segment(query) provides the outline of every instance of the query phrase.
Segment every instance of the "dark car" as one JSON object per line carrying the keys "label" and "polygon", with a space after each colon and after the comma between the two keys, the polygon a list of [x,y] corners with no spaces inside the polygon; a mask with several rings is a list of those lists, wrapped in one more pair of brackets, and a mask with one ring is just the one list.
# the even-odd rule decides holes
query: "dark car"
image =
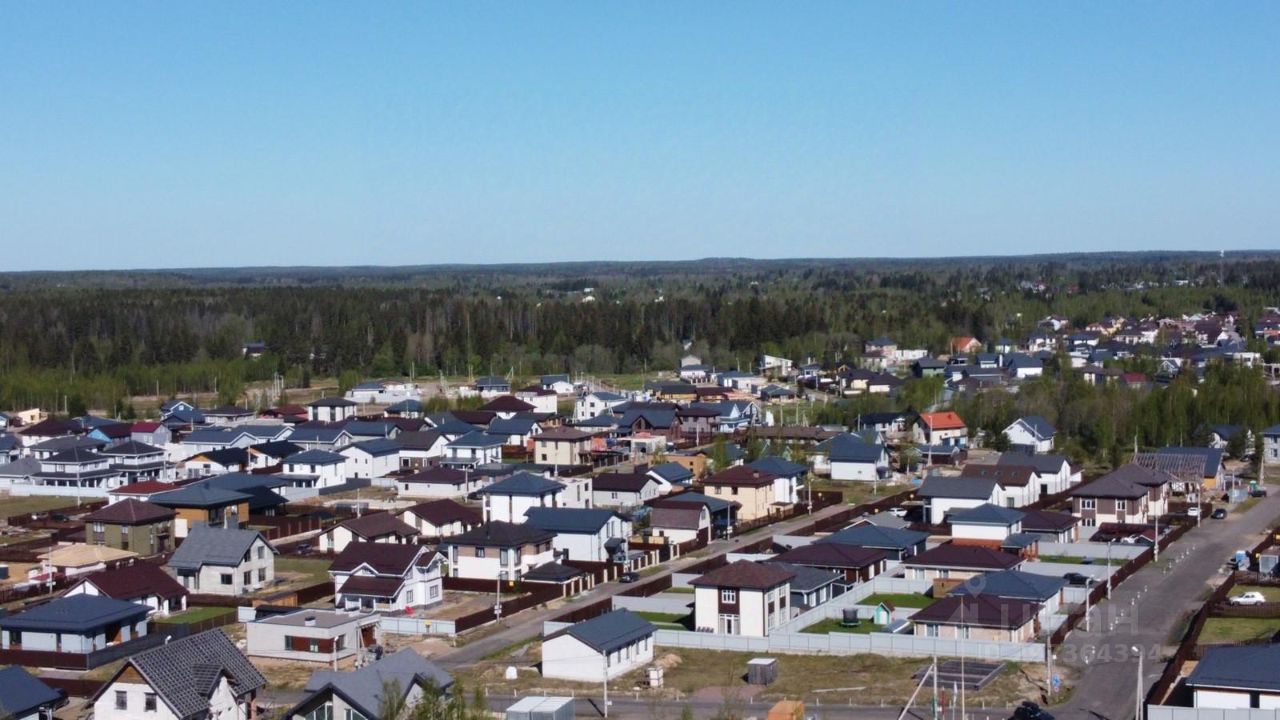
{"label": "dark car", "polygon": [[1078,572],[1069,572],[1062,576],[1070,585],[1084,587],[1089,587],[1098,583],[1095,578]]}
{"label": "dark car", "polygon": [[1224,508],[1217,508],[1212,513],[1210,517],[1214,519],[1225,519],[1227,516],[1227,510]]}
{"label": "dark car", "polygon": [[296,553],[300,555],[304,555],[308,554],[312,551],[313,547],[310,542],[300,542],[296,547]]}
{"label": "dark car", "polygon": [[619,582],[624,583],[633,583],[638,581],[640,576],[634,572],[627,572],[621,574],[618,579]]}
{"label": "dark car", "polygon": [[67,522],[71,519],[69,516],[63,513],[55,512],[50,515],[50,519],[57,522]]}
{"label": "dark car", "polygon": [[1043,709],[1037,704],[1031,701],[1024,701],[1015,711],[1013,715],[1013,720],[1054,720],[1054,716]]}
{"label": "dark car", "polygon": [[1250,491],[1250,496],[1256,498],[1263,498],[1267,496],[1267,490],[1264,488],[1258,488]]}

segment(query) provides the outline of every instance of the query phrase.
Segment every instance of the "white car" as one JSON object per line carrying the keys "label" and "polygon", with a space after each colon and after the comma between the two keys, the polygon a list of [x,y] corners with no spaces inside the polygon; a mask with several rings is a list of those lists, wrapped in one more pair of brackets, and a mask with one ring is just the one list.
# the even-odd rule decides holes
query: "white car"
{"label": "white car", "polygon": [[1189,517],[1199,517],[1201,513],[1201,508],[1197,505],[1188,507],[1186,514]]}
{"label": "white car", "polygon": [[907,509],[899,506],[897,507],[890,508],[887,512],[895,517],[900,518],[904,518],[907,514]]}
{"label": "white car", "polygon": [[1261,592],[1251,591],[1240,595],[1234,596],[1229,599],[1229,604],[1241,606],[1253,606],[1265,604],[1267,602],[1265,597]]}

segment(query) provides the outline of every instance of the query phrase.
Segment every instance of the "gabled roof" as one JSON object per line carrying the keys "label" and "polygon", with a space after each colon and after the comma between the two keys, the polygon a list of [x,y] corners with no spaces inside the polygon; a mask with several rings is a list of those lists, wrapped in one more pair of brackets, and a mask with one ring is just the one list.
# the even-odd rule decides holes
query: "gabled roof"
{"label": "gabled roof", "polygon": [[[1207,478],[1216,476],[1221,469],[1223,460],[1223,450],[1216,448],[1186,447],[1168,447],[1158,449],[1155,453],[1158,461],[1168,458],[1179,458],[1192,457],[1198,459],[1202,464],[1202,476]],[[1156,469],[1165,469],[1159,465],[1155,464]]]}
{"label": "gabled roof", "polygon": [[248,463],[248,449],[236,447],[224,447],[199,453],[190,457],[188,461],[199,458],[226,467],[234,465],[242,466]]}
{"label": "gabled roof", "polygon": [[955,510],[948,515],[948,521],[952,524],[1010,526],[1018,523],[1025,515],[1017,509],[1003,507],[989,503],[985,503],[972,508],[967,508]]}
{"label": "gabled roof", "polygon": [[1033,467],[1037,474],[1055,474],[1061,471],[1064,464],[1069,466],[1069,462],[1064,456],[1055,454],[1038,454],[1030,455],[1018,452],[1007,452],[1001,454],[997,460],[997,465],[1016,465]]}
{"label": "gabled roof", "polygon": [[1092,498],[1106,498],[1135,499],[1145,497],[1149,492],[1148,488],[1135,482],[1123,474],[1118,474],[1114,471],[1087,484],[1074,489],[1070,493],[1071,497]]}
{"label": "gabled roof", "polygon": [[379,438],[386,438],[399,428],[391,420],[350,420],[341,426],[354,437]]}
{"label": "gabled roof", "polygon": [[524,435],[530,434],[537,425],[536,421],[531,418],[515,416],[510,418],[496,418],[490,422],[487,430],[488,434],[499,436]]}
{"label": "gabled roof", "polygon": [[1031,433],[1033,437],[1040,441],[1052,439],[1056,433],[1056,429],[1048,420],[1041,416],[1037,415],[1031,415],[1022,417],[1015,421],[1015,424],[1021,424]]}
{"label": "gabled roof", "polygon": [[866,442],[861,438],[855,435],[844,433],[832,438],[825,443],[832,462],[875,463],[881,460],[885,452],[884,446],[879,444]]}
{"label": "gabled roof", "polygon": [[428,450],[434,446],[439,441],[442,436],[441,430],[420,430],[418,431],[406,431],[399,433],[395,439],[403,449],[418,450]]}
{"label": "gabled roof", "polygon": [[1063,513],[1041,510],[1024,510],[1024,516],[1022,524],[1024,532],[1056,532],[1068,530],[1078,524],[1079,520],[1074,516],[1068,513]]}
{"label": "gabled roof", "polygon": [[998,465],[970,463],[962,470],[961,477],[966,479],[979,478],[989,479],[1004,487],[1024,487],[1028,485],[1036,474],[1035,467],[1030,464],[1019,464],[1007,463]]}
{"label": "gabled roof", "polygon": [[793,573],[775,565],[744,560],[739,560],[704,574],[690,581],[690,585],[748,589],[767,590],[787,582],[794,577]]}
{"label": "gabled roof", "polygon": [[704,508],[697,504],[689,503],[666,506],[658,505],[653,506],[650,515],[650,526],[654,528],[696,530],[701,528],[701,516]]}
{"label": "gabled roof", "polygon": [[64,463],[81,464],[107,461],[107,457],[90,448],[77,447],[53,455],[43,461],[50,463]]}
{"label": "gabled roof", "polygon": [[289,437],[290,442],[298,444],[307,443],[333,445],[343,436],[351,437],[349,433],[343,428],[327,427],[296,427]]}
{"label": "gabled roof", "polygon": [[594,491],[639,492],[646,486],[657,481],[645,473],[632,473],[604,472],[592,479],[592,487]]}
{"label": "gabled roof", "polygon": [[983,594],[975,596],[965,595],[950,595],[915,613],[912,617],[912,622],[1011,629],[1020,628],[1033,621],[1039,612],[1038,603]]}
{"label": "gabled roof", "polygon": [[128,498],[105,506],[85,516],[83,520],[87,523],[101,522],[110,524],[135,525],[152,523],[173,518],[176,514],[175,510],[144,501]]}
{"label": "gabled roof", "polygon": [[401,449],[401,445],[394,440],[389,438],[375,438],[352,444],[342,449],[343,454],[352,449],[357,449],[370,455],[376,457],[382,457],[399,453]]}
{"label": "gabled roof", "polygon": [[1275,671],[1280,665],[1280,644],[1269,644],[1230,646],[1211,646],[1206,648],[1195,668],[1184,682],[1190,687],[1218,688],[1275,693],[1280,691],[1280,675]]}
{"label": "gabled roof", "polygon": [[164,492],[150,496],[150,502],[167,507],[216,507],[234,504],[249,500],[250,496],[245,493],[223,489],[204,484],[195,484]]}
{"label": "gabled roof", "polygon": [[656,628],[652,623],[627,609],[617,609],[586,621],[574,624],[544,638],[544,642],[565,635],[571,636],[600,653],[607,654],[625,647],[656,632]]}
{"label": "gabled roof", "polygon": [[393,535],[402,538],[417,537],[417,530],[400,520],[390,512],[378,512],[346,520],[338,526],[348,530],[358,537],[370,540]]}
{"label": "gabled roof", "polygon": [[488,435],[481,431],[473,430],[449,443],[447,447],[462,448],[490,448],[500,446],[504,444],[504,439],[496,436]]}
{"label": "gabled roof", "polygon": [[301,452],[286,458],[286,462],[291,465],[327,465],[344,464],[346,460],[345,456],[335,452],[316,449]]}
{"label": "gabled roof", "polygon": [[686,491],[672,494],[650,501],[648,505],[655,508],[694,505],[706,506],[711,513],[723,512],[739,505],[738,503],[720,498],[710,496],[700,493]]}
{"label": "gabled roof", "polygon": [[778,565],[781,569],[794,573],[794,577],[790,580],[790,592],[797,592],[808,593],[833,584],[843,578],[839,571],[833,571],[807,565],[779,562],[774,558],[768,562]]}
{"label": "gabled roof", "polygon": [[985,573],[966,580],[952,590],[950,594],[975,595],[988,595],[1044,603],[1059,593],[1067,583],[1062,577],[1012,570],[1001,571]]}
{"label": "gabled roof", "polygon": [[98,589],[102,595],[119,600],[134,601],[154,595],[168,599],[179,598],[188,594],[186,589],[158,565],[147,562],[135,562],[130,565],[109,570],[102,570],[82,576],[81,582],[88,582]]}
{"label": "gabled roof", "polygon": [[758,458],[755,462],[748,463],[748,467],[766,472],[778,477],[793,477],[805,474],[809,470],[807,465],[791,462],[775,455],[770,455]]}
{"label": "gabled roof", "polygon": [[815,543],[799,546],[776,556],[774,560],[798,565],[853,569],[867,567],[884,560],[887,556],[884,550],[829,542],[827,543]]}
{"label": "gabled roof", "polygon": [[509,395],[494,398],[479,408],[481,410],[499,413],[513,413],[530,411],[536,409],[534,405]]}
{"label": "gabled roof", "polygon": [[129,440],[120,444],[103,448],[100,452],[104,455],[111,456],[131,456],[154,455],[163,455],[164,450],[148,444],[133,440]]}
{"label": "gabled roof", "polygon": [[358,403],[341,397],[327,397],[318,399],[308,404],[309,407],[329,407],[333,408],[342,407],[356,407]]}
{"label": "gabled roof", "polygon": [[957,413],[948,411],[947,412],[927,413],[921,413],[919,416],[920,421],[934,431],[947,430],[954,430],[965,429],[966,425]]}
{"label": "gabled roof", "polygon": [[482,515],[478,510],[458,503],[449,499],[442,499],[418,504],[405,509],[401,513],[412,513],[436,526],[444,525],[456,522],[460,522],[466,525],[479,525],[482,521]]}
{"label": "gabled roof", "polygon": [[276,552],[257,530],[233,528],[213,527],[205,525],[195,525],[190,530],[187,536],[175,551],[168,563],[169,567],[185,570],[198,570],[205,565],[226,566],[236,566],[246,557],[255,541],[262,540],[272,554]]}
{"label": "gabled roof", "polygon": [[330,567],[330,572],[349,573],[364,565],[368,566],[373,572],[379,575],[403,576],[416,562],[420,553],[429,552],[425,547],[411,544],[397,544],[354,541],[349,543],[334,559]]}
{"label": "gabled roof", "polygon": [[972,499],[987,500],[993,496],[997,482],[991,479],[975,477],[952,477],[936,476],[927,476],[917,492],[917,496],[923,498]]}
{"label": "gabled roof", "polygon": [[526,524],[556,533],[597,533],[613,519],[620,516],[610,510],[585,508],[563,508],[535,507],[525,511]]}
{"label": "gabled roof", "polygon": [[0,629],[30,630],[81,634],[116,622],[135,621],[145,617],[150,610],[147,606],[101,596],[80,594],[56,598],[46,603],[0,618]]}
{"label": "gabled roof", "polygon": [[1022,563],[1022,559],[1016,555],[975,545],[958,545],[954,543],[946,543],[903,560],[903,564],[909,566],[934,567],[950,567],[970,569],[997,570],[1004,570],[1016,567]]}
{"label": "gabled roof", "polygon": [[65,698],[65,694],[49,686],[31,674],[24,668],[15,666],[0,669],[0,713],[4,713],[6,717],[23,718],[29,715],[33,716],[39,709],[52,708],[61,704]]}
{"label": "gabled roof", "polygon": [[395,480],[399,483],[422,484],[435,484],[455,486],[462,485],[467,481],[468,473],[452,468],[438,466],[424,469],[411,475],[400,477]]}
{"label": "gabled roof", "polygon": [[446,545],[453,545],[477,547],[512,547],[549,542],[554,538],[554,533],[526,524],[516,524],[494,521],[482,525],[447,539]]}
{"label": "gabled roof", "polygon": [[771,473],[743,465],[728,468],[713,474],[704,481],[704,485],[718,485],[748,487],[761,487],[771,485],[777,477]]}
{"label": "gabled roof", "polygon": [[405,648],[372,664],[353,671],[320,670],[313,673],[305,688],[308,698],[287,713],[285,717],[293,717],[302,706],[320,694],[331,691],[341,697],[367,718],[375,718],[387,698],[383,697],[389,688],[398,687],[405,696],[415,687],[429,683],[442,691],[452,686],[453,680],[450,675],[430,660],[423,658],[410,648]]}
{"label": "gabled roof", "polygon": [[547,562],[532,569],[523,575],[524,580],[534,582],[549,582],[562,583],[587,574],[586,570],[565,565],[559,562]]}
{"label": "gabled roof", "polygon": [[668,462],[649,467],[648,473],[657,475],[670,483],[682,483],[692,479],[693,475],[692,471],[684,466],[674,462]]}
{"label": "gabled roof", "polygon": [[302,447],[288,440],[281,440],[252,445],[249,451],[261,454],[276,460],[282,460],[303,451]]}
{"label": "gabled roof", "polygon": [[539,496],[562,491],[565,487],[559,483],[538,475],[526,472],[520,472],[479,490],[480,494],[505,495]]}
{"label": "gabled roof", "polygon": [[[223,631],[215,629],[166,643],[133,656],[121,671],[130,666],[137,670],[161,699],[180,720],[204,717],[209,712],[211,696],[216,689],[220,678],[226,675],[237,698],[266,686],[266,679],[238,649]],[[112,684],[106,683],[99,694]]]}
{"label": "gabled roof", "polygon": [[579,442],[593,437],[593,434],[574,427],[562,426],[561,427],[551,428],[544,431],[534,439],[538,442],[548,441],[563,442]]}
{"label": "gabled roof", "polygon": [[814,544],[835,543],[869,548],[890,549],[901,551],[912,548],[927,540],[929,534],[917,531],[883,527],[868,522],[856,524],[816,540]]}

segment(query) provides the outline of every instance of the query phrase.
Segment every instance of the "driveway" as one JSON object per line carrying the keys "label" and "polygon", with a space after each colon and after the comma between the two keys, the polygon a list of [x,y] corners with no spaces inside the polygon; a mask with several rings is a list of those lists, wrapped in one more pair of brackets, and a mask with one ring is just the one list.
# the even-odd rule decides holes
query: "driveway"
{"label": "driveway", "polygon": [[[527,610],[502,623],[503,629],[469,643],[462,647],[433,659],[446,668],[469,665],[509,646],[539,636],[542,631],[543,623],[571,610],[572,606],[553,609]],[[767,536],[783,534],[819,519],[835,515],[848,507],[844,505],[834,505],[815,512],[763,527],[728,540],[718,540],[708,545],[709,553],[695,558],[685,557],[663,564],[660,571],[642,578],[643,582],[677,572],[708,558],[729,552],[741,544]],[[612,582],[599,585],[591,591],[580,596],[576,604],[586,604],[619,594],[632,586]]]}
{"label": "driveway", "polygon": [[1076,669],[1079,679],[1069,703],[1053,710],[1058,719],[1127,720],[1134,717],[1138,680],[1138,655],[1131,650],[1136,646],[1143,655],[1142,692],[1143,696],[1164,671],[1163,655],[1178,641],[1171,637],[1184,617],[1198,609],[1206,590],[1224,579],[1223,566],[1236,549],[1250,549],[1258,543],[1280,515],[1280,495],[1272,495],[1242,514],[1230,514],[1226,520],[1205,519],[1161,554],[1159,563],[1150,564],[1117,587],[1112,598],[1099,604],[1092,614],[1091,629],[1084,632],[1082,623],[1057,650],[1058,662]]}

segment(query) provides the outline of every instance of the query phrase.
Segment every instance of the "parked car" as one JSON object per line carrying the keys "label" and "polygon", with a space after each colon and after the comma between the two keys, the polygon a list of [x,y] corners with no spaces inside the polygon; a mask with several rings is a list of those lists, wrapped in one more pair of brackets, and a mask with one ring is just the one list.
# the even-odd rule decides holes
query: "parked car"
{"label": "parked car", "polygon": [[1254,606],[1261,605],[1266,603],[1266,598],[1262,593],[1255,591],[1251,591],[1238,595],[1234,596],[1229,599],[1229,604],[1239,606]]}
{"label": "parked car", "polygon": [[1267,496],[1267,490],[1264,488],[1258,488],[1250,491],[1250,496],[1256,498],[1262,498]]}
{"label": "parked car", "polygon": [[618,579],[619,583],[633,583],[638,581],[640,576],[634,572],[625,572],[620,575]]}
{"label": "parked car", "polygon": [[1224,508],[1216,508],[1211,515],[1211,518],[1216,519],[1225,519],[1227,516],[1227,510]]}
{"label": "parked car", "polygon": [[1189,517],[1199,517],[1201,513],[1201,508],[1197,505],[1188,507],[1186,514]]}
{"label": "parked car", "polygon": [[66,522],[70,521],[70,517],[63,513],[55,512],[50,515],[50,519],[57,522]]}
{"label": "parked car", "polygon": [[301,542],[296,546],[296,550],[297,554],[302,555],[308,554],[312,551],[313,547],[310,542]]}
{"label": "parked car", "polygon": [[905,518],[907,514],[906,508],[899,506],[888,509],[888,513],[896,517],[901,518]]}
{"label": "parked car", "polygon": [[1037,704],[1031,701],[1023,701],[1023,703],[1015,709],[1013,716],[1013,720],[1054,720],[1054,716],[1046,711]]}
{"label": "parked car", "polygon": [[1070,585],[1084,587],[1091,587],[1097,584],[1098,580],[1090,576],[1076,572],[1069,572],[1062,576]]}

